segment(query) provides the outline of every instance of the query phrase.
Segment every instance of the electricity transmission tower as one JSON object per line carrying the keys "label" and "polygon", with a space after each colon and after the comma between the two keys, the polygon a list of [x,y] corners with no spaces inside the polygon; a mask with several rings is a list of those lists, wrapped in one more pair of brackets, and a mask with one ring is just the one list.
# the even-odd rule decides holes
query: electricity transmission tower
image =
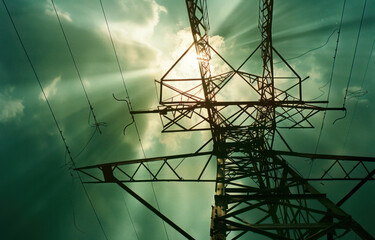
{"label": "electricity transmission tower", "polygon": [[[215,203],[212,209],[210,239],[219,240],[230,238],[235,239],[250,239],[248,234],[258,234],[254,239],[259,239],[259,235],[269,239],[330,239],[339,238],[352,231],[362,239],[375,239],[346,213],[339,207],[367,181],[373,179],[374,171],[368,171],[364,163],[373,162],[375,158],[301,153],[293,151],[277,128],[312,128],[310,118],[321,111],[345,109],[324,107],[327,101],[304,101],[302,95],[302,84],[304,80],[296,72],[272,45],[273,0],[261,0],[259,8],[259,27],[261,34],[261,43],[238,68],[234,68],[210,45],[208,36],[209,24],[206,0],[185,0],[193,38],[193,43],[160,80],[160,105],[157,109],[149,111],[131,111],[132,114],[157,113],[161,116],[164,132],[210,131],[212,138],[194,153],[116,162],[78,168],[76,170],[90,177],[89,183],[116,183],[188,239],[195,239],[125,185],[129,182],[151,182],[156,181],[191,182],[215,182]],[[366,176],[356,178],[360,182],[340,202],[334,203],[310,184],[310,178],[301,176],[287,161],[288,157],[332,160],[327,172],[337,165],[345,173],[345,177],[337,177],[325,174],[318,180],[323,181],[335,181],[353,179],[351,175],[356,168],[365,168]],[[200,74],[200,78],[168,78],[169,74],[192,48],[195,48]],[[182,173],[172,166],[171,162],[180,159],[187,159],[200,156],[207,156],[202,168],[197,170],[193,177],[182,177]],[[226,99],[223,93],[234,79],[241,81],[248,89],[248,95],[240,100],[233,101]],[[255,56],[259,57],[262,68],[261,74],[248,73],[243,69]],[[215,75],[211,72],[210,63],[213,55],[225,64],[229,70]],[[288,77],[276,76],[274,72],[274,58],[278,59],[292,75]],[[217,165],[216,179],[206,179],[202,177],[209,163],[215,160]],[[282,141],[287,151],[274,150],[275,136]],[[342,164],[345,160],[355,163],[349,169]],[[159,164],[157,168],[151,168],[148,164]],[[152,178],[141,174],[148,171]],[[202,151],[212,145],[212,151]]]}

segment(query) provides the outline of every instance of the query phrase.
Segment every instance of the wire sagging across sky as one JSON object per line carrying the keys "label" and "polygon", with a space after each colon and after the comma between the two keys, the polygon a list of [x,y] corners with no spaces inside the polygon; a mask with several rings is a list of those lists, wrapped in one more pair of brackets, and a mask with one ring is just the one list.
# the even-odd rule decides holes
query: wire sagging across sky
{"label": "wire sagging across sky", "polygon": [[[63,132],[58,122],[55,114],[49,101],[41,83],[39,76],[37,73],[33,63],[24,44],[10,12],[6,4],[5,0],[2,0],[4,6],[11,22],[18,39],[26,56],[34,74],[45,100],[47,104],[54,121],[54,122],[59,133],[72,164],[75,168],[75,163],[65,138],[63,134]],[[108,240],[108,238],[105,232],[99,217],[91,199],[88,193],[86,188],[83,183],[81,176],[77,173],[78,176],[85,193],[97,219],[102,231],[104,236],[106,240]]]}

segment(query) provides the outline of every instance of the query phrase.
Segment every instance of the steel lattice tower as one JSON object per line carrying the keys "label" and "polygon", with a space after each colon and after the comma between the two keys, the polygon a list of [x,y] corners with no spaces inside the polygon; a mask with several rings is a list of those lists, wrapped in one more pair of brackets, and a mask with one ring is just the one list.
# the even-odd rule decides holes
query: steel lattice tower
{"label": "steel lattice tower", "polygon": [[[374,158],[300,153],[293,151],[277,129],[281,123],[286,128],[299,128],[312,127],[309,118],[321,111],[345,109],[321,107],[327,101],[304,101],[302,97],[302,82],[308,78],[302,79],[296,72],[272,45],[273,0],[261,0],[259,8],[259,27],[261,34],[261,43],[236,70],[210,45],[208,36],[209,24],[206,0],[186,0],[186,4],[193,38],[193,43],[160,80],[160,105],[158,109],[150,111],[132,111],[131,114],[158,113],[162,117],[163,132],[210,131],[213,138],[194,153],[101,164],[76,169],[91,178],[90,183],[115,182],[187,238],[193,238],[124,184],[128,182],[169,181],[179,182],[196,181],[212,181],[216,182],[215,193],[215,204],[212,209],[211,239],[218,240],[226,239],[229,232],[235,232],[233,240],[244,237],[246,233],[251,232],[273,239],[315,239],[340,237],[351,231],[363,239],[375,239],[339,207],[368,180],[371,180],[375,172],[367,171],[367,175],[359,179],[360,183],[340,201],[336,205],[310,184],[308,180],[295,171],[288,163],[284,157],[291,156],[302,158],[325,159],[335,160],[333,164],[339,164],[347,174],[342,180],[348,179],[354,168],[364,166],[363,162],[374,161]],[[167,76],[194,46],[199,65],[200,79],[172,79]],[[231,101],[218,101],[220,93],[235,76],[246,83],[247,87],[257,95],[257,100]],[[202,169],[198,169],[195,177],[185,178],[169,163],[173,160],[207,155],[209,157]],[[282,78],[274,75],[274,53],[294,76],[285,78],[294,83],[284,89],[276,86],[277,80]],[[246,72],[241,69],[256,53],[260,53],[263,68],[261,76]],[[212,52],[228,66],[229,71],[215,75],[211,74],[210,63]],[[210,180],[201,178],[211,159],[216,159],[217,163],[216,179]],[[290,151],[274,151],[274,139],[277,134]],[[348,170],[341,166],[340,161],[356,161],[356,166]],[[137,177],[142,168],[152,176],[151,180]],[[147,163],[159,163],[157,170],[150,168]],[[212,151],[202,151],[209,143],[213,145]],[[161,175],[168,170],[170,175]],[[325,174],[320,180],[328,179]],[[136,166],[127,170],[128,165]]]}

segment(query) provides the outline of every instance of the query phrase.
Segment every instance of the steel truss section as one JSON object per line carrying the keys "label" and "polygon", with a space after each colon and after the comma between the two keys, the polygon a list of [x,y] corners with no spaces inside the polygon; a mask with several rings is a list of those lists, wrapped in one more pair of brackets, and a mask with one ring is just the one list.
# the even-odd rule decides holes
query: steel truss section
{"label": "steel truss section", "polygon": [[[302,97],[302,84],[307,78],[302,79],[292,67],[272,45],[273,0],[259,0],[259,27],[261,34],[261,42],[237,69],[235,68],[210,45],[208,33],[209,27],[207,4],[205,0],[185,0],[193,38],[193,42],[190,46],[160,80],[160,106],[156,110],[134,111],[130,114],[160,113],[163,126],[163,132],[210,131],[213,137],[194,153],[108,163],[78,168],[76,170],[85,174],[88,183],[116,183],[187,238],[192,237],[128,188],[124,183],[129,182],[215,182],[215,203],[212,208],[211,227],[210,235],[212,240],[222,240],[227,238],[229,233],[235,239],[243,238],[247,240],[250,232],[272,239],[318,239],[325,236],[329,239],[341,237],[352,231],[363,239],[375,239],[346,213],[339,207],[348,199],[368,180],[374,180],[375,170],[368,169],[366,164],[375,162],[375,158],[302,153],[294,152],[278,129],[283,128],[312,128],[314,124],[309,120],[320,111],[335,110],[345,110],[341,108],[327,108],[320,105],[328,103],[323,101],[304,101]],[[311,185],[308,181],[337,181],[340,180],[360,182],[336,204]],[[291,168],[287,158],[302,159],[312,159],[330,162],[330,166],[320,178],[305,178]],[[169,78],[169,74],[194,46],[200,73],[200,78]],[[220,96],[234,78],[239,78],[258,97],[242,101],[228,101],[218,100]],[[178,169],[180,162],[200,157],[201,166],[188,176]],[[263,67],[261,75],[246,72],[243,68],[259,52]],[[210,67],[211,53],[215,54],[230,70],[213,76]],[[293,75],[289,77],[275,76],[273,66],[274,55],[278,57],[284,65]],[[204,175],[208,165],[216,160],[216,176],[208,178]],[[274,150],[275,137],[279,137],[289,151]],[[287,87],[278,87],[276,83],[281,79],[293,82]],[[368,175],[362,177],[352,174],[360,168]],[[335,176],[331,169],[341,169],[343,175]],[[212,151],[201,151],[211,143]],[[348,161],[355,163],[349,166],[344,165]]]}
{"label": "steel truss section", "polygon": [[[214,152],[210,151],[206,152],[201,152],[199,148],[197,152],[192,153],[132,160],[120,161],[106,163],[76,168],[75,170],[85,174],[85,183],[111,183],[104,176],[108,174],[113,176],[121,182],[215,182],[216,178],[207,178],[204,174],[209,163],[214,160]],[[345,162],[351,162],[352,169],[366,163],[375,163],[375,158],[371,157],[364,157],[340,155],[316,154],[285,151],[272,150],[263,152],[270,157],[276,157],[282,159],[286,156],[298,157],[299,160],[304,161],[307,159],[314,159],[318,161],[341,162],[341,166]],[[320,178],[304,178],[304,180],[313,181],[356,181],[373,180],[374,170],[364,178],[359,178],[348,176],[344,176],[326,175]],[[198,158],[203,163],[201,168],[195,168],[196,172],[189,173],[190,177],[184,174],[184,169],[179,166],[182,161],[189,162],[191,158]],[[251,176],[249,168],[245,167],[231,166],[229,163],[226,168],[236,172],[238,178],[246,178]],[[245,163],[249,160],[247,156],[237,156],[232,158],[237,160],[237,162]],[[237,184],[235,185],[243,186],[243,184]],[[150,164],[155,164],[155,166],[149,165]],[[207,142],[203,147],[210,142]]]}
{"label": "steel truss section", "polygon": [[[241,236],[248,231],[262,234],[275,239],[315,239],[324,232],[321,228],[334,230],[351,229],[357,232],[359,236],[367,236],[363,239],[371,239],[363,229],[345,213],[336,206],[347,200],[347,196],[354,193],[349,193],[336,205],[327,199],[325,194],[321,194],[293,170],[289,166],[282,156],[295,156],[306,158],[360,162],[374,162],[375,158],[313,154],[282,151],[263,151],[256,154],[252,152],[252,157],[234,150],[225,161],[226,174],[224,181],[226,194],[222,196],[216,196],[214,200],[224,202],[227,207],[226,214],[220,219],[216,218],[216,221],[222,221],[226,227],[226,231],[238,232]],[[213,152],[195,152],[195,153],[116,162],[83,167],[75,169],[86,175],[89,183],[115,183],[125,190],[125,182],[213,182],[217,179],[206,179],[201,177],[212,158]],[[202,157],[206,163],[201,169],[197,169],[193,176],[186,179],[181,176],[182,171],[172,168],[173,161],[179,161],[184,158],[186,162],[195,157]],[[271,222],[271,212],[268,206],[273,206],[273,211],[281,220],[278,224]],[[276,236],[272,231],[282,231],[285,235]],[[158,163],[158,167],[153,169],[146,164]],[[142,170],[154,177],[150,179],[148,174],[141,174]],[[125,168],[129,166],[135,166],[130,171]],[[151,207],[144,205],[152,211],[158,211]],[[265,187],[265,182],[271,185],[271,187]],[[272,164],[265,164],[264,159]],[[350,180],[343,177],[341,180]],[[163,214],[157,213],[158,217]],[[136,194],[128,191],[132,195]],[[163,215],[162,219],[167,218]]]}

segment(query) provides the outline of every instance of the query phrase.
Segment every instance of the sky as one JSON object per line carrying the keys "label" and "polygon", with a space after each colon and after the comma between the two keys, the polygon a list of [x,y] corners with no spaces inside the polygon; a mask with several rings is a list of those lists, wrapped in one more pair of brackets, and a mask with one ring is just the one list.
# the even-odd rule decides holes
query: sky
{"label": "sky", "polygon": [[[99,0],[55,0],[56,7],[84,86],[98,121],[105,124],[100,135],[92,125],[93,121],[85,94],[51,2],[47,0],[10,0],[5,1],[77,166],[83,166],[114,161],[135,159],[144,157],[134,125],[128,127],[124,136],[122,128],[132,121],[126,105],[115,100],[112,95],[124,100],[126,94]],[[1,230],[4,239],[106,239],[76,173],[72,170],[61,138],[39,85],[2,2],[0,8],[0,130],[0,147],[2,171],[0,185]],[[332,124],[344,112],[327,112],[318,148],[317,143],[324,113],[319,113],[311,119],[315,129],[280,130],[294,151],[309,152],[363,156],[375,156],[374,139],[375,122],[374,91],[375,61],[373,47],[375,36],[375,0],[367,0],[357,48],[356,44],[365,0],[346,0],[328,107],[342,107],[346,88],[349,82],[346,117]],[[154,109],[158,104],[158,92],[155,88],[154,79],[160,79],[163,75],[192,42],[185,2],[180,0],[102,0],[133,109]],[[342,10],[343,0],[275,1],[273,20],[273,45],[290,63],[303,78],[309,76],[303,87],[304,100],[326,100]],[[120,188],[111,184],[85,186],[108,239],[168,239],[184,239],[176,231],[167,226],[165,231],[161,220]],[[260,35],[257,25],[258,13],[258,0],[208,0],[210,24],[210,43],[234,66],[239,66],[259,43]],[[161,211],[197,239],[207,239],[209,235],[211,207],[214,203],[214,183],[155,183],[153,187]],[[209,138],[208,133],[161,134],[162,127],[158,115],[135,116],[145,154],[149,157],[193,152]],[[375,196],[374,183],[369,181],[349,200],[343,205],[343,209],[375,236],[372,218],[375,212],[372,200]],[[356,184],[351,181],[338,183],[314,183],[316,187],[336,203]],[[320,176],[327,163],[304,161],[289,161],[303,175],[310,173]],[[150,183],[135,183],[127,185],[156,207],[156,203]],[[183,66],[176,66],[176,74],[183,76],[199,73],[193,54],[188,56]],[[231,99],[241,95],[241,88],[234,84],[232,89],[224,97]],[[282,76],[284,69],[276,62],[274,74]],[[183,163],[186,173],[194,173],[193,165]],[[219,72],[224,69],[220,64],[213,62],[213,71]],[[262,69],[254,63],[248,70],[258,72]],[[208,174],[215,175],[215,165],[210,165]],[[280,140],[276,146],[281,148]],[[369,164],[369,170],[375,168]]]}

